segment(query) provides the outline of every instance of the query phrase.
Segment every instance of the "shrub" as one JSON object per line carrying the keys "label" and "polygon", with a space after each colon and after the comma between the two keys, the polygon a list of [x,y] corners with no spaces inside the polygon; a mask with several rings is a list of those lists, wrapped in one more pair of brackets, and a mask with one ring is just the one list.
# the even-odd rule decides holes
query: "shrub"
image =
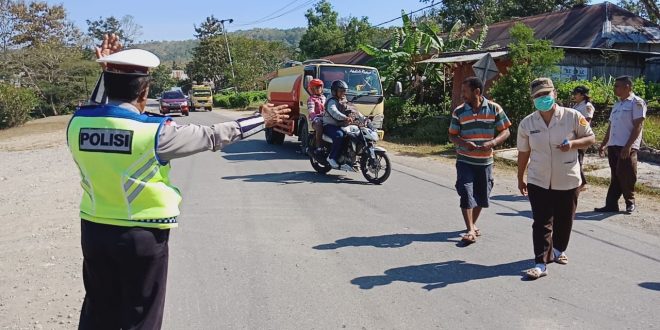
{"label": "shrub", "polygon": [[38,105],[38,100],[35,94],[30,89],[24,88],[17,88],[7,84],[0,84],[0,128],[7,128],[23,124],[29,120],[31,111]]}
{"label": "shrub", "polygon": [[260,103],[266,101],[266,91],[251,91],[247,92],[244,92],[228,94],[217,94],[213,96],[214,102],[214,106],[225,108],[244,108],[248,107],[251,103]]}

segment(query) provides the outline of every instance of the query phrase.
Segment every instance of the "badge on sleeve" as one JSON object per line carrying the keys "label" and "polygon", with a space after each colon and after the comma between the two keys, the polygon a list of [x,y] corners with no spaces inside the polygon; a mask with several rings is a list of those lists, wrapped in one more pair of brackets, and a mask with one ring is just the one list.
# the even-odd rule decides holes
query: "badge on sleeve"
{"label": "badge on sleeve", "polygon": [[580,117],[579,122],[580,126],[586,127],[589,123],[588,122],[584,117]]}

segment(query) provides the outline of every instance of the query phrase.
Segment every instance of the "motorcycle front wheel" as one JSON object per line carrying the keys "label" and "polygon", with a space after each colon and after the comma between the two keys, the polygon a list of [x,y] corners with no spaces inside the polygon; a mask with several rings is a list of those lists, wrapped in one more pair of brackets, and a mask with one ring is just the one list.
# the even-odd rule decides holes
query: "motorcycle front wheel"
{"label": "motorcycle front wheel", "polygon": [[367,156],[361,157],[360,162],[360,168],[362,173],[366,180],[372,183],[377,184],[381,184],[386,181],[389,177],[391,173],[391,164],[390,160],[388,156],[385,152],[381,151],[376,151],[374,160]]}

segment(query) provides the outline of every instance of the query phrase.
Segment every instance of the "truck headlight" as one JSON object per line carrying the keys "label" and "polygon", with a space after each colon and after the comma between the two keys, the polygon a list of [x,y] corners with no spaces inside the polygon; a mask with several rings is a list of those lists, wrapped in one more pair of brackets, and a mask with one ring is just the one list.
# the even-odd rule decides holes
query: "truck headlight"
{"label": "truck headlight", "polygon": [[382,129],[383,125],[384,117],[384,115],[380,114],[375,116],[371,119],[371,122],[374,128],[378,129]]}

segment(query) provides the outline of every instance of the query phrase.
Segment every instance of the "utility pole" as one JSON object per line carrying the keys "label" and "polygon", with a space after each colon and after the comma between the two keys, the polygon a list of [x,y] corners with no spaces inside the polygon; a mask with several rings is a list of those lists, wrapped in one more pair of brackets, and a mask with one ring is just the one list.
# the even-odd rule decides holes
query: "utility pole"
{"label": "utility pole", "polygon": [[233,23],[233,19],[224,19],[219,21],[222,24],[222,28],[228,53],[228,57],[229,59],[232,76],[233,82],[235,86],[235,92],[238,92],[237,88],[235,84],[235,74],[229,46],[228,41],[227,35],[227,31],[225,28],[225,24],[223,23],[228,22],[228,25],[229,24]]}

